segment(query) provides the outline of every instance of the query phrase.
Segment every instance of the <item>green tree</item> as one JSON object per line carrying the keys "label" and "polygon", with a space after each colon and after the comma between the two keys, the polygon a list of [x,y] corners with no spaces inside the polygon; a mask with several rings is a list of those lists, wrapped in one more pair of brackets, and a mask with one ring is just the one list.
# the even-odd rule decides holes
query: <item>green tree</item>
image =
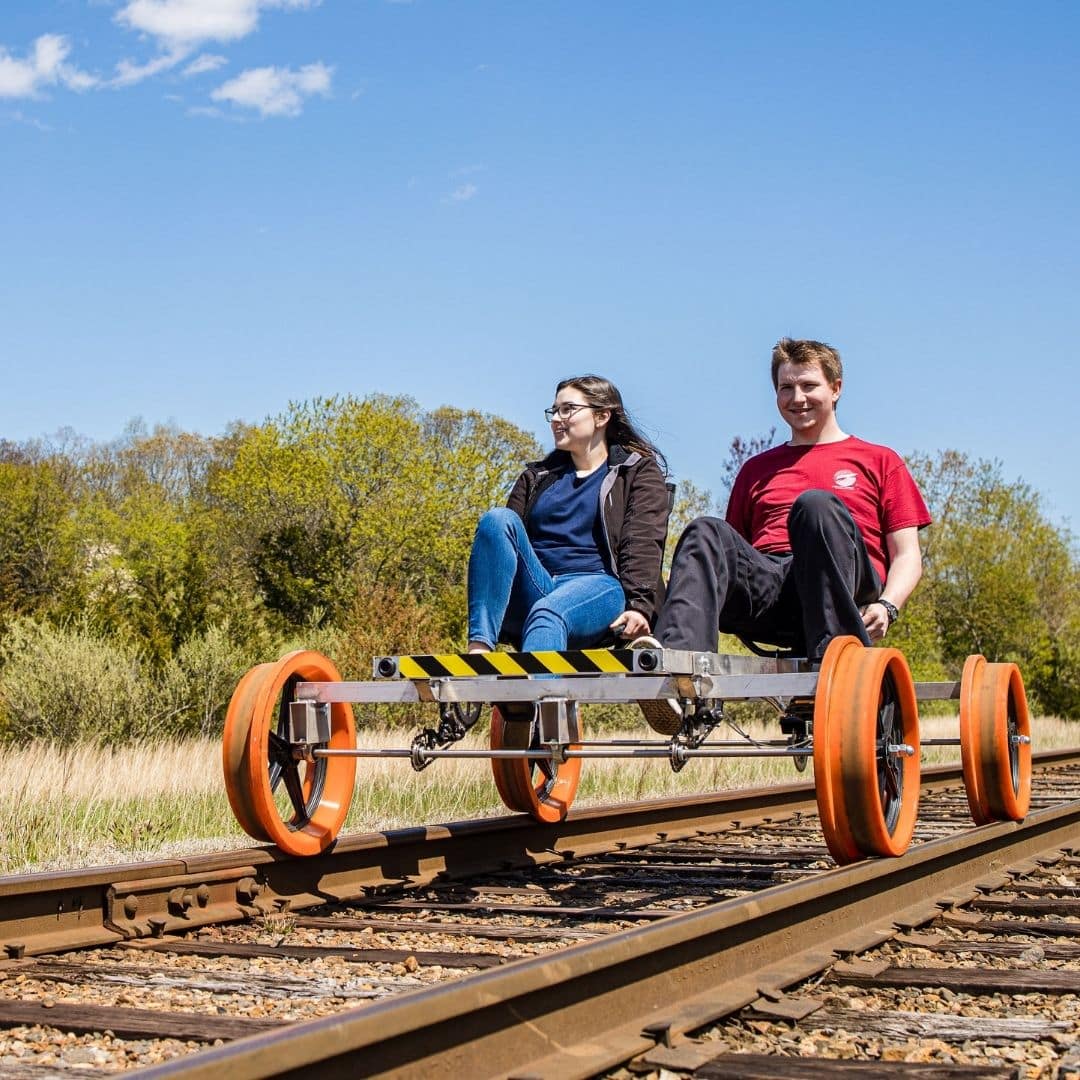
{"label": "green tree", "polygon": [[79,456],[81,492],[77,514],[83,561],[80,585],[59,608],[60,616],[87,617],[103,634],[127,634],[156,663],[161,664],[192,635],[203,630],[228,604],[213,579],[205,529],[205,477],[216,452],[213,440],[169,427],[156,427],[151,433],[136,421],[117,443],[91,446]]}
{"label": "green tree", "polygon": [[235,434],[227,454],[211,469],[210,490],[221,530],[220,545],[247,572],[267,607],[289,628],[308,622],[317,609],[333,624],[351,610],[352,597],[366,585],[380,584],[406,590],[418,602],[431,608],[444,634],[461,634],[464,614],[464,577],[472,534],[480,513],[504,500],[508,486],[526,459],[540,452],[532,437],[499,418],[472,411],[441,409],[425,414],[412,399],[375,396],[364,399],[328,398],[291,405],[286,414]]}
{"label": "green tree", "polygon": [[28,614],[47,610],[70,585],[78,570],[79,548],[73,520],[75,497],[68,483],[63,463],[48,458],[38,459],[7,444],[0,462],[0,615]]}
{"label": "green tree", "polygon": [[1013,661],[1019,663],[1029,690],[1043,708],[1069,715],[1080,711],[1076,662],[1080,651],[1080,574],[1072,535],[1046,519],[1038,494],[1022,481],[1005,481],[999,463],[973,459],[951,450],[932,457],[915,454],[909,462],[935,520],[923,536],[924,569],[920,600],[932,608],[941,660],[955,673],[970,653],[981,653],[992,661]]}

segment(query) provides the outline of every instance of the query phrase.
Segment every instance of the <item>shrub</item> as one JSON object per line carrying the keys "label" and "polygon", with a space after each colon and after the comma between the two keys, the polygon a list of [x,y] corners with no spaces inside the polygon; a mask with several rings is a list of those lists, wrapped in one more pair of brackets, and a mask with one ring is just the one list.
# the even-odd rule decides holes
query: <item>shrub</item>
{"label": "shrub", "polygon": [[230,638],[230,626],[226,623],[193,636],[183,643],[176,655],[168,660],[151,690],[161,725],[171,735],[197,735],[205,737],[221,733],[226,708],[240,678],[251,664],[251,657]]}
{"label": "shrub", "polygon": [[8,739],[36,738],[70,745],[78,741],[112,745],[137,739],[197,734],[206,736],[218,733],[233,689],[250,660],[231,639],[228,624],[210,628],[185,640],[175,656],[157,668],[142,650],[121,637],[103,635],[81,620],[57,626],[27,618],[11,623],[0,648],[0,735]]}
{"label": "shrub", "polygon": [[102,639],[81,622],[58,627],[27,618],[10,622],[0,650],[0,709],[3,735],[10,739],[43,739],[67,744],[82,740],[94,742],[116,742],[152,733],[155,719],[150,714],[150,700],[142,655],[135,647],[120,641]]}

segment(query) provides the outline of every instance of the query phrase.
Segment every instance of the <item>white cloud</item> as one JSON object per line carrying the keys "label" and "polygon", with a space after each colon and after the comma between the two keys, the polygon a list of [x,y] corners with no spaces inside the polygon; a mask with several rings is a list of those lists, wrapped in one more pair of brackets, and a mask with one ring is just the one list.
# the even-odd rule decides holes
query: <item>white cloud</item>
{"label": "white cloud", "polygon": [[116,15],[117,22],[156,38],[165,50],[190,52],[206,41],[229,42],[245,37],[256,29],[261,11],[271,9],[303,9],[316,6],[321,0],[129,0]]}
{"label": "white cloud", "polygon": [[333,69],[320,61],[297,69],[266,67],[246,70],[214,91],[211,96],[214,101],[229,101],[236,105],[256,109],[264,116],[297,116],[302,110],[304,99],[314,94],[328,95]]}
{"label": "white cloud", "polygon": [[[143,65],[126,59],[117,64],[117,74],[111,85],[129,85],[174,67],[185,60],[204,44],[210,42],[227,43],[246,37],[257,29],[261,12],[272,9],[300,10],[318,6],[322,0],[127,0],[115,16],[115,22],[153,38],[159,47],[160,55]],[[195,59],[182,74],[189,76],[216,69],[226,62],[224,58],[210,55]]]}
{"label": "white cloud", "polygon": [[17,111],[7,114],[7,118],[11,121],[29,126],[46,133],[54,130],[51,126],[44,123],[35,117],[28,116],[20,111]]}
{"label": "white cloud", "polygon": [[471,183],[467,183],[460,186],[451,193],[449,197],[450,201],[459,202],[463,202],[471,200],[477,193],[478,189],[476,185]]}
{"label": "white cloud", "polygon": [[85,90],[97,85],[97,79],[65,62],[71,50],[70,40],[63,35],[45,34],[35,40],[30,55],[23,59],[12,56],[4,47],[0,45],[0,97],[35,97],[44,86],[61,85],[77,91]]}
{"label": "white cloud", "polygon": [[75,91],[80,92],[91,89],[100,85],[101,80],[97,77],[77,69],[64,65],[61,70],[61,78],[65,86]]}
{"label": "white cloud", "polygon": [[184,59],[187,54],[182,51],[160,55],[143,64],[137,64],[125,58],[116,64],[116,75],[110,82],[111,86],[119,87],[130,86],[174,67]]}
{"label": "white cloud", "polygon": [[227,60],[225,56],[204,53],[198,57],[183,70],[182,75],[188,77],[216,70],[226,64]]}

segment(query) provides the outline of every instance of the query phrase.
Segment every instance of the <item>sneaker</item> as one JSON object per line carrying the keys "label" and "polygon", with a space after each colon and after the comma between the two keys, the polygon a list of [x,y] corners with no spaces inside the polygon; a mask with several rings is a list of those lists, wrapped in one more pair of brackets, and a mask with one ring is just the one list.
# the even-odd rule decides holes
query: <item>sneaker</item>
{"label": "sneaker", "polygon": [[[659,734],[670,737],[678,733],[683,723],[682,711],[677,700],[673,698],[665,699],[641,699],[637,702],[649,726]],[[635,639],[628,647],[633,650],[648,649],[663,649],[662,644],[654,637],[645,635]]]}

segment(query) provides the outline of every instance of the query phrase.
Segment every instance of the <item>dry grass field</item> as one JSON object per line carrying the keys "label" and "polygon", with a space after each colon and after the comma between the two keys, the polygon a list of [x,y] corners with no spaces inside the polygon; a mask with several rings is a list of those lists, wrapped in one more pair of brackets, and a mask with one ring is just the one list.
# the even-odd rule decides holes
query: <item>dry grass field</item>
{"label": "dry grass field", "polygon": [[[108,749],[87,745],[60,747],[40,743],[0,749],[0,788],[5,794],[6,809],[0,824],[0,874],[93,865],[247,845],[248,841],[233,819],[223,788],[219,742],[206,739]],[[347,831],[366,831],[503,814],[487,763],[481,760],[439,761],[417,775],[403,759],[361,759]],[[676,776],[663,760],[590,760],[585,762],[576,806],[793,782],[801,778],[789,760],[752,758],[693,761]],[[1051,718],[1033,720],[1035,750],[1077,744],[1077,724]],[[402,732],[371,731],[360,735],[363,746],[406,746],[410,737]],[[956,721],[948,717],[931,717],[922,721],[923,738],[955,736]],[[922,756],[925,765],[958,760],[958,748],[928,748]],[[754,724],[746,731],[751,737],[765,739],[777,737],[777,727]],[[616,738],[644,738],[649,732],[639,729],[609,735]],[[464,745],[483,746],[486,735],[473,732]]]}

